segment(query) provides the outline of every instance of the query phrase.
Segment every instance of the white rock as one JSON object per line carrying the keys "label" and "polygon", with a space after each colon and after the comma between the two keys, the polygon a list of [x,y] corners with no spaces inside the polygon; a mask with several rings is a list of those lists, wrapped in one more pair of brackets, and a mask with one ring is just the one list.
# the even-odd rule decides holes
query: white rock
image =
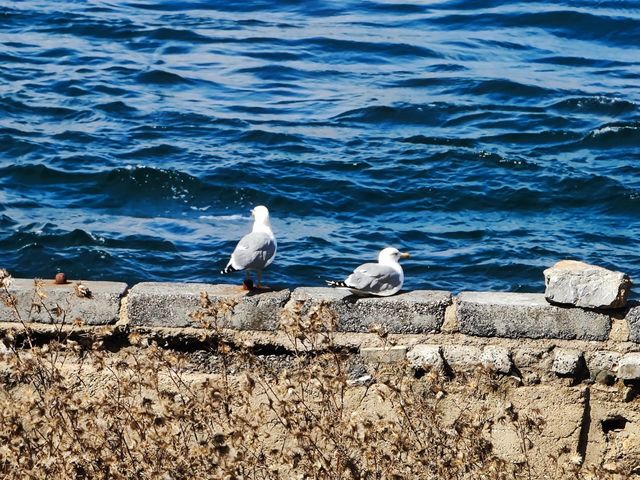
{"label": "white rock", "polygon": [[407,358],[412,366],[415,368],[425,369],[433,369],[441,371],[444,370],[444,360],[443,360],[441,347],[438,345],[419,344],[414,346],[407,354]]}
{"label": "white rock", "polygon": [[566,305],[572,305],[585,308],[621,308],[625,306],[631,285],[631,280],[626,274],[581,262],[572,260],[562,260],[544,271],[546,289],[545,296],[549,302]]}
{"label": "white rock", "polygon": [[443,357],[449,366],[454,369],[460,369],[462,370],[471,368],[481,364],[480,358],[482,353],[481,349],[478,347],[470,345],[446,345],[443,349]]}
{"label": "white rock", "polygon": [[598,380],[605,380],[608,378],[612,378],[616,376],[620,360],[622,356],[619,352],[607,351],[602,350],[594,352],[588,356],[587,363],[591,378]]}
{"label": "white rock", "polygon": [[621,358],[618,364],[618,368],[617,373],[618,378],[625,380],[635,380],[640,379],[640,352],[635,352],[626,354]]}
{"label": "white rock", "polygon": [[483,351],[480,357],[480,360],[483,365],[503,374],[507,374],[511,370],[512,364],[509,351],[507,348],[494,346],[486,346]]}
{"label": "white rock", "polygon": [[559,375],[577,375],[580,365],[583,360],[583,353],[579,350],[572,349],[556,348],[554,352],[554,360],[552,366],[552,371]]}

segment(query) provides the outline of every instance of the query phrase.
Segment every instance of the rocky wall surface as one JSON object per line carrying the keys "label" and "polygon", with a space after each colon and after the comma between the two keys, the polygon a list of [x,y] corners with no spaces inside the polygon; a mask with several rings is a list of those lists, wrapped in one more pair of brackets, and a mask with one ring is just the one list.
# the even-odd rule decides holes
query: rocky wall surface
{"label": "rocky wall surface", "polygon": [[[291,290],[247,291],[232,285],[143,282],[130,287],[120,282],[74,282],[58,285],[51,281],[15,279],[9,288],[12,300],[0,305],[0,322],[11,323],[113,326],[130,330],[192,329],[196,331],[218,328],[274,335],[263,342],[274,342],[286,321],[296,317],[307,322],[322,315],[331,321],[331,329],[365,357],[375,358],[379,361],[409,360],[413,365],[452,369],[475,364],[488,366],[506,375],[528,368],[535,358],[545,358],[548,364],[541,369],[554,375],[578,379],[640,381],[640,306],[633,302],[623,309],[598,310],[550,304],[542,294],[490,292],[463,292],[457,295],[444,291],[413,291],[383,298],[360,298],[338,289],[302,287]],[[372,331],[377,335],[394,335],[401,339],[398,348],[383,350],[365,340]]]}
{"label": "rocky wall surface", "polygon": [[[541,410],[546,420],[540,445],[563,446],[580,464],[613,465],[640,452],[640,307],[635,301],[616,309],[591,309],[551,304],[541,293],[463,292],[457,295],[444,291],[412,291],[385,298],[359,298],[337,289],[303,287],[292,290],[246,291],[231,285],[144,282],[130,287],[123,283],[82,281],[58,285],[53,282],[14,278],[0,307],[0,332],[26,326],[43,332],[64,326],[71,329],[100,330],[101,335],[120,335],[138,332],[169,348],[174,344],[198,346],[203,334],[215,335],[224,330],[237,345],[254,346],[284,355],[293,351],[296,340],[287,330],[288,322],[296,318],[304,328],[314,329],[314,322],[325,321],[333,336],[334,347],[347,351],[363,365],[361,373],[369,371],[367,365],[399,364],[418,374],[432,371],[448,377],[477,368],[488,369],[520,386],[509,401],[518,408]],[[497,452],[508,460],[518,462],[515,433],[496,425],[491,435]],[[374,381],[366,374],[352,380],[357,383]],[[453,407],[465,399],[451,399]]]}

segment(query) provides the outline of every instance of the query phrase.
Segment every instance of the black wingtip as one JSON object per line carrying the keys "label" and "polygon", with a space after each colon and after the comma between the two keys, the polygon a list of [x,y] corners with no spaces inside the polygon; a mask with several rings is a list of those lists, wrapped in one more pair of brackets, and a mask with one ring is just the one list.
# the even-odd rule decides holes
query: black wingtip
{"label": "black wingtip", "polygon": [[347,284],[343,281],[335,281],[327,280],[325,281],[327,285],[333,288],[349,288]]}
{"label": "black wingtip", "polygon": [[227,267],[219,272],[222,274],[226,274],[231,273],[237,271],[237,270],[230,265],[227,265]]}

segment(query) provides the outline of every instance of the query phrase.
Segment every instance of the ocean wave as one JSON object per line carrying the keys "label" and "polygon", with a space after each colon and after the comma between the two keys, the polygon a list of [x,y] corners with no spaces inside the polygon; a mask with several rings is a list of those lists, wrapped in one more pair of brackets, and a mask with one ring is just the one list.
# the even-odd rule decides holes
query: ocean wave
{"label": "ocean wave", "polygon": [[260,130],[252,130],[247,132],[242,133],[239,138],[240,142],[257,143],[267,145],[275,145],[298,144],[304,143],[304,139],[298,135],[286,134],[275,132],[271,132]]}
{"label": "ocean wave", "polygon": [[476,145],[476,141],[472,139],[458,138],[451,138],[433,137],[422,135],[417,135],[401,139],[402,142],[409,143],[427,145],[436,145],[451,146],[471,148]]}
{"label": "ocean wave", "polygon": [[291,67],[273,64],[256,67],[247,67],[238,69],[235,73],[250,74],[264,80],[273,81],[287,81],[307,78],[313,76],[314,72],[304,71]]}
{"label": "ocean wave", "polygon": [[30,248],[36,247],[65,248],[81,246],[95,246],[100,244],[99,240],[84,230],[79,229],[75,229],[69,232],[62,232],[57,229],[52,224],[47,224],[40,229],[33,231],[30,226],[23,228],[19,228],[17,232],[0,240],[0,245],[3,243],[28,246]]}
{"label": "ocean wave", "polygon": [[0,97],[0,111],[6,115],[10,116],[27,115],[42,117],[54,118],[62,120],[77,120],[86,119],[92,115],[90,111],[83,109],[77,109],[53,105],[35,105],[30,102],[26,103],[6,96]]}
{"label": "ocean wave", "polygon": [[159,157],[176,156],[184,153],[183,149],[173,145],[163,143],[158,145],[148,146],[123,153],[119,155],[121,158],[132,159],[159,158]]}
{"label": "ocean wave", "polygon": [[[132,168],[117,168],[109,172],[98,174],[93,186],[86,188],[88,192],[94,191],[99,205],[106,206],[113,209],[116,205],[133,204],[142,200],[146,202],[168,200],[189,203],[208,187],[199,179],[186,173],[174,170],[145,167],[134,167]],[[144,208],[149,205],[140,205]]]}
{"label": "ocean wave", "polygon": [[46,185],[65,184],[85,182],[90,178],[92,174],[79,172],[68,172],[52,168],[42,164],[23,164],[19,165],[11,165],[0,168],[0,172],[3,177],[25,186],[30,185]]}
{"label": "ocean wave", "polygon": [[550,64],[574,67],[605,68],[630,66],[630,64],[626,62],[622,62],[603,59],[596,59],[583,57],[569,56],[549,56],[547,57],[543,57],[533,60],[537,63]]}
{"label": "ocean wave", "polygon": [[362,53],[370,54],[369,59],[374,58],[381,58],[386,59],[402,57],[437,58],[445,58],[442,54],[426,47],[422,46],[405,43],[389,42],[367,42],[327,37],[315,37],[298,40],[297,43],[305,45],[306,48],[314,48],[323,54],[334,53],[339,53],[339,58],[347,56],[351,53],[364,54]]}
{"label": "ocean wave", "polygon": [[0,214],[0,226],[7,228],[8,227],[12,227],[18,224],[17,223],[17,222],[7,215],[6,214],[2,214],[1,216]]}
{"label": "ocean wave", "polygon": [[114,101],[95,105],[94,108],[111,114],[124,115],[133,115],[137,113],[138,109],[129,105],[122,101]]}
{"label": "ocean wave", "polygon": [[140,73],[136,76],[136,80],[141,83],[149,84],[168,85],[178,85],[191,83],[190,80],[176,73],[155,69],[146,72]]}
{"label": "ocean wave", "polygon": [[552,104],[550,108],[561,111],[567,111],[577,113],[587,113],[604,114],[612,116],[616,116],[639,111],[640,109],[639,105],[633,102],[620,98],[616,98],[601,96],[595,96],[593,97],[586,97],[568,98]]}
{"label": "ocean wave", "polygon": [[143,33],[146,37],[158,40],[164,40],[173,42],[182,41],[192,43],[210,43],[212,40],[205,35],[199,34],[191,30],[166,27],[162,27],[149,30],[144,30]]}
{"label": "ocean wave", "polygon": [[577,132],[560,130],[547,130],[538,132],[511,132],[494,135],[488,135],[480,137],[480,141],[493,144],[533,145],[534,146],[554,144],[566,144],[574,141],[580,139],[581,135]]}
{"label": "ocean wave", "polygon": [[234,214],[230,215],[203,215],[199,216],[199,219],[204,220],[216,222],[223,221],[237,221],[241,220],[246,221],[251,221],[250,217],[246,217],[238,214]]}
{"label": "ocean wave", "polygon": [[499,98],[506,99],[512,102],[516,99],[522,100],[525,99],[531,99],[537,104],[541,98],[551,96],[557,94],[557,90],[534,85],[526,84],[504,79],[485,79],[483,80],[477,80],[469,82],[465,85],[461,85],[451,90],[455,92],[465,92],[469,94],[476,95],[485,96],[489,98]]}
{"label": "ocean wave", "polygon": [[599,43],[612,44],[623,46],[632,46],[637,45],[640,22],[637,18],[620,15],[614,16],[601,13],[597,14],[578,10],[557,8],[551,10],[536,12],[512,12],[486,13],[452,14],[433,17],[429,21],[442,27],[446,26],[450,28],[476,30],[502,28],[515,29],[536,28],[559,37],[576,40],[586,40]]}
{"label": "ocean wave", "polygon": [[401,104],[392,106],[382,105],[370,106],[351,110],[341,113],[332,119],[336,121],[341,122],[382,123],[414,124],[421,125],[438,125],[448,116],[465,109],[464,107],[443,103],[434,103],[430,104]]}
{"label": "ocean wave", "polygon": [[633,122],[629,123],[621,122],[616,122],[603,125],[589,132],[579,143],[579,147],[600,148],[619,148],[640,147],[640,122]]}

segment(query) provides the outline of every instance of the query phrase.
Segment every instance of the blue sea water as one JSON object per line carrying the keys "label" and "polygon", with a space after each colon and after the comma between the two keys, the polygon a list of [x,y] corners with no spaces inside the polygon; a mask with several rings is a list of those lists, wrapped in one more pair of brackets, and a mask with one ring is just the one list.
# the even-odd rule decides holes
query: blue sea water
{"label": "blue sea water", "polygon": [[344,278],[356,264],[375,259],[379,249],[392,244],[413,254],[404,264],[408,289],[543,291],[542,269],[565,257],[623,270],[640,280],[640,5],[634,1],[376,1],[158,0],[53,2],[27,0],[0,2],[0,264],[17,276],[50,278],[60,269],[70,277],[87,279],[240,282],[242,273],[226,279],[219,274],[237,240],[250,228],[249,208],[261,203],[269,206],[280,248],[275,262],[265,273],[265,282],[274,285],[320,285],[325,278]]}

